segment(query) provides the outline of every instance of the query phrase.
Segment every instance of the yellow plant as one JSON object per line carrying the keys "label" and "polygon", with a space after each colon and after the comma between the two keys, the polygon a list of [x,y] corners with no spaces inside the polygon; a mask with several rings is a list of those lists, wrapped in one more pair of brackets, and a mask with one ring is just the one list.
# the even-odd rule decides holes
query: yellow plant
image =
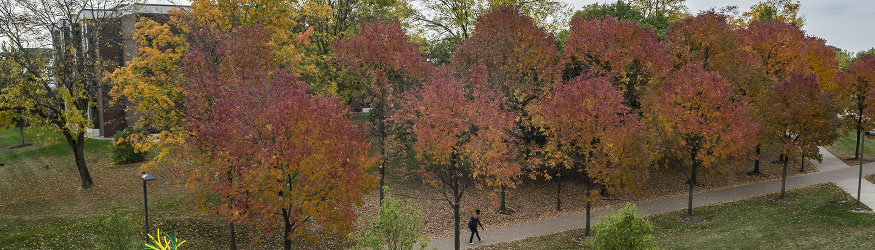
{"label": "yellow plant", "polygon": [[150,234],[148,235],[153,244],[145,243],[146,249],[161,250],[178,250],[181,245],[187,241],[183,241],[179,242],[178,238],[177,238],[175,233],[172,235],[165,233],[161,237],[160,229],[156,229],[155,238]]}

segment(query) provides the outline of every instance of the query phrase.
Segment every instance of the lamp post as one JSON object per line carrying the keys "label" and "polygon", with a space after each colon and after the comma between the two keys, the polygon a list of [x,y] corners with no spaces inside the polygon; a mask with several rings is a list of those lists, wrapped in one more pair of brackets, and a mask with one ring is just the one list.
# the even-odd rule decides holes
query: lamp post
{"label": "lamp post", "polygon": [[145,225],[144,223],[145,230],[145,234],[144,236],[146,241],[148,242],[149,226],[148,208],[147,191],[147,181],[155,180],[155,177],[143,171],[140,177],[142,178],[143,184],[144,203],[144,207]]}
{"label": "lamp post", "polygon": [[861,211],[860,204],[861,204],[860,200],[861,196],[862,181],[863,165],[863,155],[865,136],[862,135],[875,135],[875,131],[864,131],[866,132],[861,132],[860,149],[859,170],[858,189],[858,193],[856,206],[855,211]]}

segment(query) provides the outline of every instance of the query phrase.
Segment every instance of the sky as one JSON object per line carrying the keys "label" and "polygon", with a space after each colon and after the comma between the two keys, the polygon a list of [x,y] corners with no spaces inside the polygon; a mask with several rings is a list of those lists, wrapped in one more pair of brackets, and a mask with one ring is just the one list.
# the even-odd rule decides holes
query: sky
{"label": "sky", "polygon": [[[825,39],[827,44],[853,52],[863,51],[875,47],[875,0],[801,0],[800,10],[805,19],[804,29],[808,35]],[[737,5],[741,11],[747,11],[750,6],[761,1],[757,0],[687,0],[686,4],[693,14],[713,8],[718,9],[727,5]],[[617,0],[563,0],[572,5],[575,9],[579,9],[586,5],[593,3],[612,3]]]}

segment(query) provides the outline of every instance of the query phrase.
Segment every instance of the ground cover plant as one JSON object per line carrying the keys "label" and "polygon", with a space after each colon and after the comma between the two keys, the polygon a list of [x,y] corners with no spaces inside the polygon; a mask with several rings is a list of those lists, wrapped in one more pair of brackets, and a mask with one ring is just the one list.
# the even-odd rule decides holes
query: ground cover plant
{"label": "ground cover plant", "polygon": [[[823,184],[791,191],[786,194],[793,200],[788,203],[778,203],[771,200],[779,194],[772,194],[730,203],[706,206],[697,209],[697,215],[706,218],[704,222],[684,222],[678,218],[686,211],[678,211],[648,217],[654,227],[654,238],[657,246],[662,249],[849,249],[863,249],[875,247],[875,242],[870,240],[875,234],[871,229],[875,224],[875,216],[848,212],[855,207],[854,199],[834,184]],[[477,248],[479,250],[504,249],[588,249],[572,239],[583,234],[583,228],[575,230]]]}

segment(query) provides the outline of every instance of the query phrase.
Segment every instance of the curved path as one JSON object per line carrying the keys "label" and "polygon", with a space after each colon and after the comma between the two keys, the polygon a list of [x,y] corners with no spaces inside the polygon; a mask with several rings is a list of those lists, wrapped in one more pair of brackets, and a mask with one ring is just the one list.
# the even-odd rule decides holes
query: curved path
{"label": "curved path", "polygon": [[[502,228],[480,231],[483,242],[472,245],[467,244],[468,236],[466,228],[462,230],[462,249],[517,240],[585,227],[585,213],[561,216]],[[824,183],[835,182],[847,192],[856,198],[857,192],[857,182],[859,171],[859,167],[850,167],[827,151],[821,148],[820,152],[823,156],[823,163],[815,163],[821,171],[787,178],[787,190]],[[772,193],[779,192],[781,185],[781,179],[773,180],[695,194],[694,199],[694,207],[729,202]],[[649,215],[658,214],[685,209],[688,201],[688,195],[682,195],[663,199],[637,203],[639,215]],[[863,179],[863,196],[862,201],[870,207],[875,207],[875,186]],[[454,240],[453,236],[434,239],[430,242],[431,246],[441,250],[448,249],[454,249]],[[598,222],[598,218],[604,215],[609,209],[593,210],[591,216],[593,225]],[[875,174],[875,163],[863,165],[863,176]]]}

